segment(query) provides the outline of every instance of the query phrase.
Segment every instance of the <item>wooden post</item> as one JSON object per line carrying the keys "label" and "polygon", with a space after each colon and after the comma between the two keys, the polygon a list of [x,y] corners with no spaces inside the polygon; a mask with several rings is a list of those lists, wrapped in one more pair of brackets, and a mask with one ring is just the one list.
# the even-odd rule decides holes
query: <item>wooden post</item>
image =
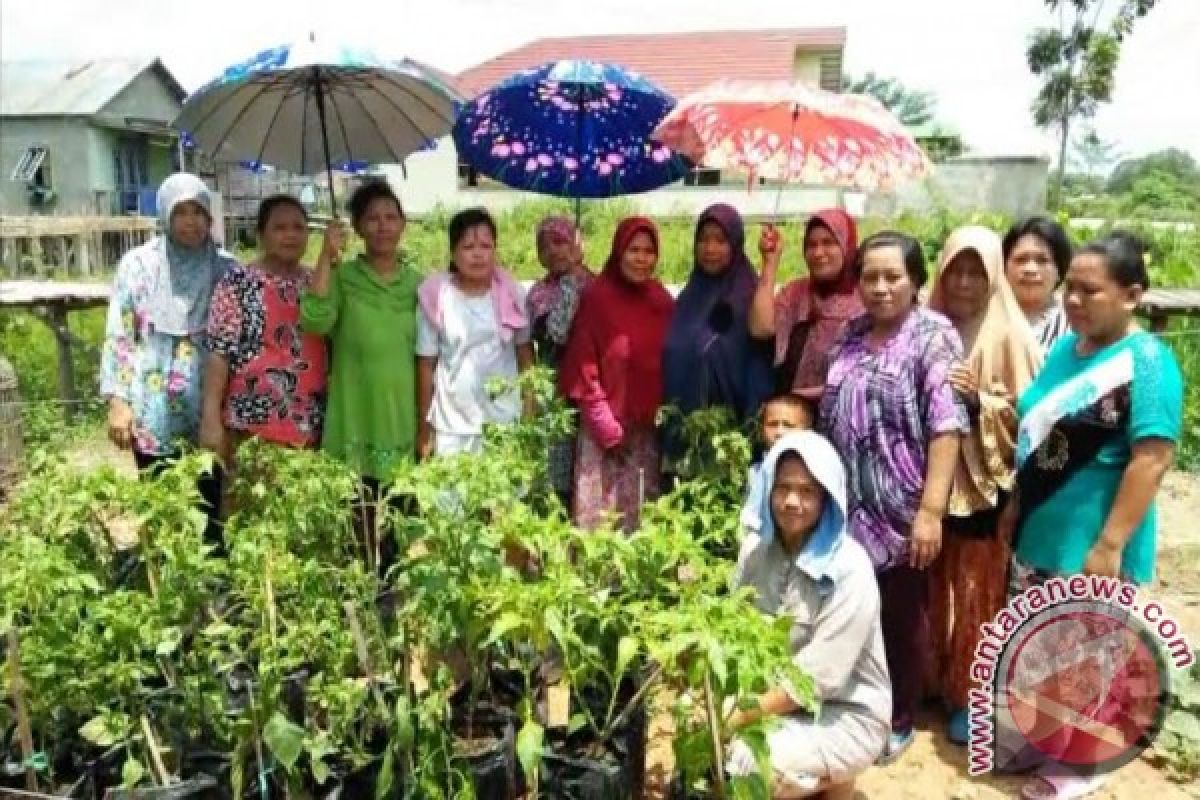
{"label": "wooden post", "polygon": [[81,275],[86,276],[91,276],[90,254],[89,251],[91,242],[89,234],[83,233],[76,238],[76,253],[78,270]]}
{"label": "wooden post", "polygon": [[73,418],[75,397],[74,376],[70,334],[67,322],[67,310],[62,304],[49,304],[47,308],[48,323],[53,331],[57,347],[57,361],[58,395],[63,407],[64,421],[69,425]]}
{"label": "wooden post", "polygon": [[10,627],[7,633],[7,644],[10,691],[17,717],[18,731],[23,759],[25,760],[25,784],[27,789],[32,792],[38,791],[36,774],[32,762],[34,744],[28,710],[25,703],[24,684],[20,669],[20,656],[19,641],[15,627]]}

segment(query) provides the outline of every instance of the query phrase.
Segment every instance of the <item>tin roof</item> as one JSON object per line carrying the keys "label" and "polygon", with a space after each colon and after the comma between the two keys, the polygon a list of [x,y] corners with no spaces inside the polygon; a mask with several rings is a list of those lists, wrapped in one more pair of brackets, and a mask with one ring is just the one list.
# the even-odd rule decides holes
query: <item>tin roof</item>
{"label": "tin roof", "polygon": [[139,59],[101,59],[78,61],[50,60],[30,60],[4,61],[0,66],[0,116],[54,116],[73,115],[90,116],[99,112],[136,78],[146,70],[158,69],[181,101],[186,94],[178,82],[157,58]]}

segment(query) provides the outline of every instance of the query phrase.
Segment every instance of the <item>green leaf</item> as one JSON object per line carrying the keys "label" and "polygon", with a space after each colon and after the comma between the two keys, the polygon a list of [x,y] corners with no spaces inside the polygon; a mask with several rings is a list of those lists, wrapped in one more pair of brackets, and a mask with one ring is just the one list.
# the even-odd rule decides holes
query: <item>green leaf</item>
{"label": "green leaf", "polygon": [[1200,745],[1200,719],[1195,714],[1181,710],[1175,710],[1168,715],[1164,723],[1163,730],[1176,735],[1184,739],[1190,740],[1194,745]]}
{"label": "green leaf", "polygon": [[559,646],[565,650],[569,650],[568,638],[559,613],[557,609],[550,608],[545,611],[544,618],[544,623],[547,630]]}
{"label": "green leaf", "polygon": [[634,636],[622,636],[618,643],[615,676],[618,681],[625,673],[629,665],[638,653],[640,648],[638,641]]}
{"label": "green leaf", "polygon": [[537,775],[542,757],[542,750],[544,738],[544,730],[542,726],[532,719],[528,719],[517,734],[516,743],[517,756],[526,775]]}
{"label": "green leaf", "polygon": [[162,633],[162,638],[156,648],[156,655],[161,656],[168,656],[175,652],[180,646],[182,639],[182,631],[177,627],[166,628]]}
{"label": "green leaf", "polygon": [[394,781],[394,767],[395,761],[393,749],[389,748],[385,754],[383,760],[376,782],[376,791],[375,796],[377,800],[383,800],[391,795],[391,791]]}
{"label": "green leaf", "polygon": [[82,726],[79,730],[79,734],[88,741],[100,747],[105,748],[111,747],[122,738],[120,731],[113,730],[109,724],[109,717],[102,714],[93,718]]}
{"label": "green leaf", "polygon": [[490,631],[483,645],[485,647],[492,645],[506,634],[526,624],[521,616],[513,612],[505,612],[494,622]]}
{"label": "green leaf", "polygon": [[263,732],[263,740],[279,762],[289,771],[294,767],[302,753],[305,733],[303,729],[291,722],[281,712],[276,712],[267,723]]}
{"label": "green leaf", "polygon": [[132,789],[140,783],[145,774],[145,769],[139,760],[129,756],[124,763],[122,770],[122,786],[127,789]]}
{"label": "green leaf", "polygon": [[587,726],[588,722],[587,716],[583,712],[578,712],[571,716],[568,724],[567,731],[568,736],[572,735]]}
{"label": "green leaf", "polygon": [[327,763],[324,760],[314,759],[311,762],[311,771],[314,781],[319,785],[323,785],[329,778],[331,771]]}
{"label": "green leaf", "polygon": [[394,741],[395,747],[403,751],[407,751],[412,747],[414,739],[414,728],[409,700],[406,695],[401,695],[395,703],[394,718],[394,726],[395,730]]}

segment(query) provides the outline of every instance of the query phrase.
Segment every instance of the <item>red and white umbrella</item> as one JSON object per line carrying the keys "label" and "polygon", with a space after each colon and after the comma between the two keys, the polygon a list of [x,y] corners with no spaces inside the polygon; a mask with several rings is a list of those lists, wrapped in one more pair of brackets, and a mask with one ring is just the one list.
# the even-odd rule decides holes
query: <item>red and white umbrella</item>
{"label": "red and white umbrella", "polygon": [[868,96],[834,93],[797,83],[773,82],[721,81],[684,98],[653,132],[652,137],[696,162],[713,169],[731,169],[771,181],[841,187],[869,191],[890,189],[904,181],[925,177],[931,170],[929,159],[903,124],[876,100]]}

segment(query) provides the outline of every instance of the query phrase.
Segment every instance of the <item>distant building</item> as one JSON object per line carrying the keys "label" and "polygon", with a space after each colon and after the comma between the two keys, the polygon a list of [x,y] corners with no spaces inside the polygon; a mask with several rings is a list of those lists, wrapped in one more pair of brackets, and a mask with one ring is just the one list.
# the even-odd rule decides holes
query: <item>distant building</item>
{"label": "distant building", "polygon": [[88,215],[155,214],[155,193],[162,180],[179,167],[179,139],[169,125],[179,112],[186,91],[158,59],[109,59],[73,62],[49,60],[0,62],[0,213],[19,216],[33,214]]}

